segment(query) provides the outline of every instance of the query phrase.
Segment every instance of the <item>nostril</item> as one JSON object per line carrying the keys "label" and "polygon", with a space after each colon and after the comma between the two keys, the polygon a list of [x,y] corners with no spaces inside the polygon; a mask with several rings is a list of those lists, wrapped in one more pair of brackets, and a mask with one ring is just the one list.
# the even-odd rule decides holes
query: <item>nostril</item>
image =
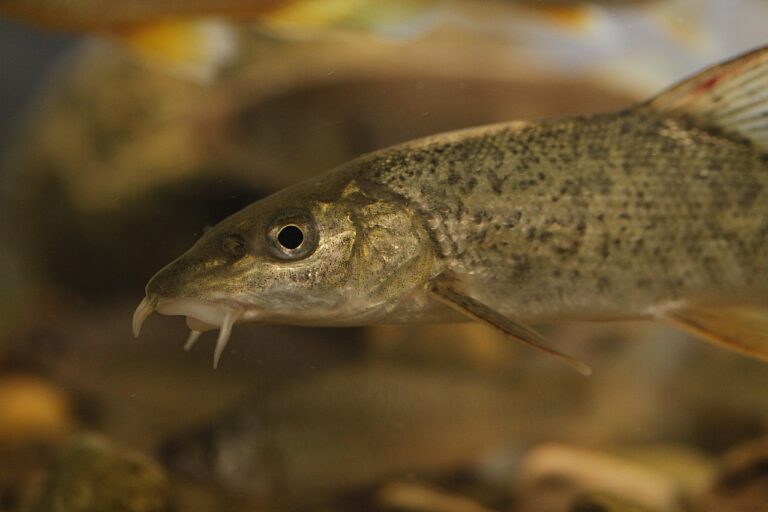
{"label": "nostril", "polygon": [[150,279],[146,286],[146,293],[148,297],[160,298],[165,297],[172,297],[174,296],[172,283],[176,282],[174,275],[177,273],[174,269],[173,263],[162,269]]}
{"label": "nostril", "polygon": [[185,254],[160,269],[149,281],[146,286],[146,293],[148,297],[152,297],[156,302],[166,299],[170,299],[182,295],[184,290],[191,284],[190,281],[196,267],[195,261]]}
{"label": "nostril", "polygon": [[245,255],[247,248],[246,243],[243,237],[236,233],[226,233],[221,240],[221,246],[225,253],[235,258],[240,258]]}

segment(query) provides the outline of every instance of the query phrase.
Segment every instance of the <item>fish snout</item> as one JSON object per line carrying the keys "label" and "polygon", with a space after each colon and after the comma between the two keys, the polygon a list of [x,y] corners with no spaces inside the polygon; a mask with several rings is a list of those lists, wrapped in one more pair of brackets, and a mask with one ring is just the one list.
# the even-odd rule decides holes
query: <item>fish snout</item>
{"label": "fish snout", "polygon": [[183,275],[185,266],[180,258],[159,271],[150,279],[145,288],[145,296],[136,309],[133,316],[132,327],[134,337],[138,337],[145,321],[155,311],[165,314],[175,314],[166,311],[165,304],[174,302],[177,297],[185,296]]}
{"label": "fish snout", "polygon": [[148,282],[145,289],[147,297],[153,300],[155,304],[164,300],[186,295],[185,291],[190,281],[189,270],[189,265],[185,263],[184,258],[182,257],[170,263],[155,274]]}

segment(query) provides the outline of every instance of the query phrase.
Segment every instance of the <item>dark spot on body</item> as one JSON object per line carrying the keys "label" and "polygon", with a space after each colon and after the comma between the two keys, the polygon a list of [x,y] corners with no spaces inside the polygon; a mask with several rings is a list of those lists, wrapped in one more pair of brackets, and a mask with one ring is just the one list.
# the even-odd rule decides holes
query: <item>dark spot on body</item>
{"label": "dark spot on body", "polygon": [[519,282],[526,280],[530,275],[532,267],[526,255],[514,254],[511,258],[511,263],[512,277]]}
{"label": "dark spot on body", "polygon": [[503,190],[502,188],[505,182],[510,176],[501,177],[493,171],[489,171],[486,175],[489,182],[493,191],[496,195],[501,195]]}
{"label": "dark spot on body", "polygon": [[742,195],[740,199],[740,204],[743,208],[747,208],[751,207],[757,198],[761,194],[762,190],[762,185],[758,183],[749,185]]}
{"label": "dark spot on body", "polygon": [[644,289],[648,288],[651,284],[651,280],[648,278],[640,278],[636,280],[636,284],[638,288]]}
{"label": "dark spot on body", "polygon": [[581,246],[581,240],[573,240],[567,245],[561,245],[554,248],[555,253],[560,256],[566,256],[570,257],[574,256],[578,253]]}
{"label": "dark spot on body", "polygon": [[603,235],[598,251],[602,259],[605,260],[610,256],[610,240],[608,234],[603,234]]}

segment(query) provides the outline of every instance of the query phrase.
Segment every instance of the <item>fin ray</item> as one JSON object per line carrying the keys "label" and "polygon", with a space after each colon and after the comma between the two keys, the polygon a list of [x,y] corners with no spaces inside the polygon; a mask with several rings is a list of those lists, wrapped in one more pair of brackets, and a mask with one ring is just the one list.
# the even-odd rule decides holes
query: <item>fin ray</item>
{"label": "fin ray", "polygon": [[768,361],[768,307],[750,305],[721,307],[702,305],[688,305],[668,309],[663,313],[664,317],[683,329],[720,346],[749,355],[756,358]]}
{"label": "fin ray", "polygon": [[590,375],[593,371],[588,365],[568,355],[546,346],[544,338],[541,334],[529,327],[505,316],[471,297],[456,290],[447,279],[438,278],[432,285],[431,292],[435,298],[470,317],[474,318],[495,328],[508,336],[525,344],[563,360],[583,375]]}
{"label": "fin ray", "polygon": [[661,113],[675,115],[688,118],[703,128],[714,128],[732,136],[750,141],[763,151],[768,151],[768,137],[765,129],[768,125],[768,96],[765,92],[768,88],[768,47],[763,47],[719,65],[714,66],[672,87],[644,104],[642,108],[648,108]]}

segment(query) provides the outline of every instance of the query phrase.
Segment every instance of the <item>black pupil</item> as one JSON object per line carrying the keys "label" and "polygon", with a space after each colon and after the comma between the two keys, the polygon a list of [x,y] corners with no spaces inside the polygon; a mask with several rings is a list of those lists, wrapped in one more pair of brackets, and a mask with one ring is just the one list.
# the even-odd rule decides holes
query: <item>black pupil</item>
{"label": "black pupil", "polygon": [[294,225],[288,225],[281,229],[277,236],[278,241],[285,249],[296,249],[304,242],[304,235],[301,229]]}

